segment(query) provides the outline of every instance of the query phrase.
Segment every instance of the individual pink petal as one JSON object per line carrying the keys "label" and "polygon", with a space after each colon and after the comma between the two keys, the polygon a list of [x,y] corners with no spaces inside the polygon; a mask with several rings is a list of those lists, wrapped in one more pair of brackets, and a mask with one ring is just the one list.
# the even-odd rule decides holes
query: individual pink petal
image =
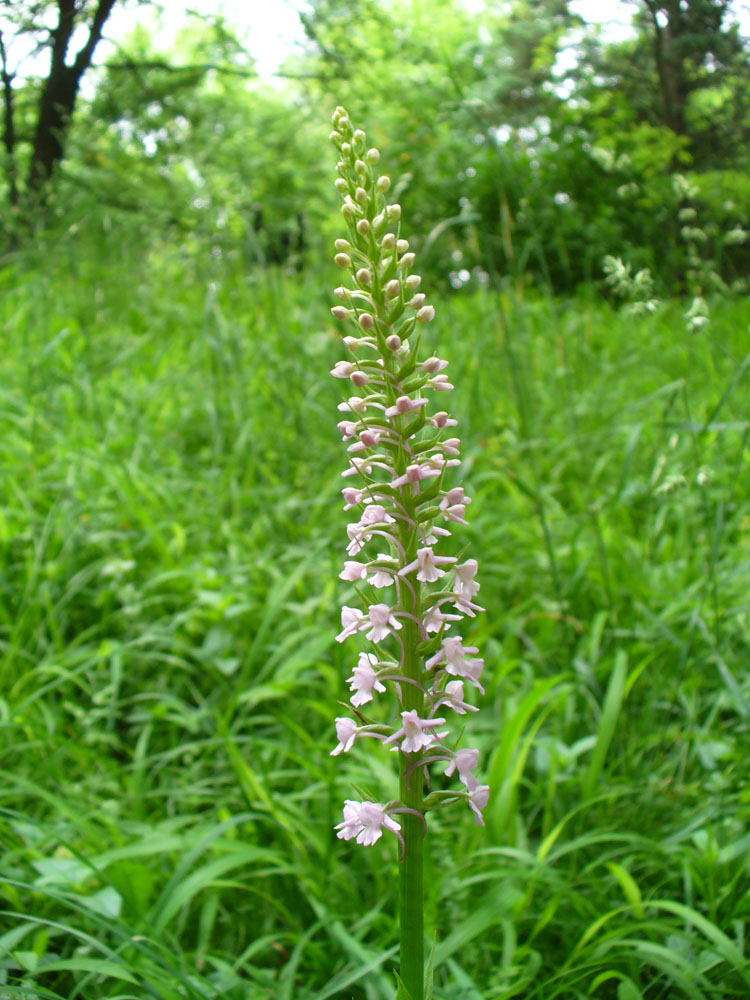
{"label": "individual pink petal", "polygon": [[356,707],[372,701],[372,690],[382,693],[387,689],[376,677],[374,666],[378,661],[374,654],[362,652],[359,657],[358,665],[354,669],[352,676],[347,681],[350,685],[350,691],[354,693],[351,699],[352,705]]}
{"label": "individual pink petal", "polygon": [[439,632],[443,627],[450,628],[450,622],[461,621],[462,619],[460,615],[446,614],[442,612],[438,606],[434,606],[427,611],[423,617],[423,623],[425,630],[429,633]]}
{"label": "individual pink petal", "polygon": [[345,511],[351,509],[361,503],[363,498],[363,492],[354,488],[348,487],[341,491],[346,503],[344,509]]}
{"label": "individual pink petal", "polygon": [[376,803],[346,800],[343,811],[344,820],[335,826],[338,838],[348,840],[356,837],[357,842],[365,846],[372,846],[382,835],[382,829],[384,828],[398,835],[401,828],[400,824],[386,813],[384,807]]}
{"label": "individual pink petal", "polygon": [[346,800],[343,810],[344,820],[333,828],[338,830],[337,837],[341,839],[348,840],[353,838],[358,834],[362,827],[359,816],[362,803],[357,801],[350,800]]}
{"label": "individual pink petal", "polygon": [[448,362],[433,356],[423,361],[420,367],[429,374],[434,375],[443,370],[448,366]]}
{"label": "individual pink petal", "polygon": [[379,567],[372,576],[368,578],[368,582],[375,588],[380,589],[393,584],[393,572],[380,568]]}
{"label": "individual pink petal", "polygon": [[341,621],[343,629],[335,638],[337,642],[342,642],[349,636],[355,633],[358,629],[364,617],[363,613],[359,609],[345,606],[341,610]]}
{"label": "individual pink petal", "polygon": [[467,660],[463,675],[473,686],[479,690],[482,695],[485,691],[479,680],[484,667],[484,659]]}
{"label": "individual pink petal", "polygon": [[391,819],[386,824],[386,815],[383,807],[378,804],[370,802],[362,802],[359,811],[359,821],[362,827],[357,837],[357,842],[365,846],[372,846],[382,835],[382,826],[394,831],[400,830],[400,825]]}
{"label": "individual pink petal", "polygon": [[457,769],[461,781],[466,784],[471,784],[469,776],[478,763],[479,751],[474,748],[465,748],[457,751],[455,755],[446,768],[444,772],[446,776],[451,776]]}
{"label": "individual pink petal", "polygon": [[460,455],[460,438],[449,438],[440,442],[439,445],[445,455]]}
{"label": "individual pink petal", "polygon": [[421,398],[413,399],[405,395],[401,395],[397,400],[395,404],[385,410],[385,417],[391,417],[403,414],[427,405],[428,400]]}
{"label": "individual pink petal", "polygon": [[420,719],[416,710],[401,712],[402,727],[384,741],[384,745],[392,744],[402,739],[400,750],[407,753],[416,752],[423,748],[429,747],[435,740],[435,735],[427,731],[445,723],[445,718],[431,719]]}
{"label": "individual pink petal", "polygon": [[372,605],[368,609],[368,617],[371,627],[370,631],[366,633],[366,637],[371,641],[376,643],[381,641],[389,635],[395,630],[400,630],[402,625],[393,615],[389,606],[385,604]]}
{"label": "individual pink petal", "polygon": [[465,525],[469,525],[465,518],[465,505],[461,504],[456,504],[449,507],[443,507],[443,516],[446,520]]}
{"label": "individual pink petal", "polygon": [[470,601],[465,596],[457,596],[454,605],[455,609],[472,618],[476,616],[475,612],[481,612],[485,610],[484,607]]}
{"label": "individual pink petal", "polygon": [[343,571],[339,574],[339,578],[350,582],[366,578],[367,574],[367,566],[356,561],[345,561]]}
{"label": "individual pink petal", "polygon": [[440,429],[453,426],[457,426],[458,421],[450,417],[448,413],[444,411],[440,411],[430,416],[429,421],[433,427]]}
{"label": "individual pink petal", "polygon": [[469,804],[476,817],[475,821],[477,825],[485,825],[481,810],[485,808],[488,802],[489,798],[490,789],[488,785],[478,785],[469,791],[468,796]]}
{"label": "individual pink petal", "polygon": [[408,483],[414,484],[424,479],[436,477],[440,475],[440,470],[434,468],[429,465],[410,464],[403,475],[393,480],[390,485],[394,488],[404,485]]}
{"label": "individual pink petal", "polygon": [[477,560],[473,559],[469,559],[463,563],[454,567],[454,591],[456,595],[465,598],[469,601],[475,596],[480,588],[479,584],[475,582],[474,578],[478,568]]}
{"label": "individual pink petal", "polygon": [[373,503],[367,506],[364,511],[360,520],[360,525],[371,525],[383,523],[395,523],[395,519],[388,513],[382,505]]}
{"label": "individual pink petal", "polygon": [[336,426],[341,433],[344,441],[351,439],[354,435],[356,433],[357,423],[353,421],[348,421],[344,420],[339,422]]}
{"label": "individual pink petal", "polygon": [[401,825],[385,813],[383,823],[384,827],[392,832],[397,833],[401,830]]}
{"label": "individual pink petal", "polygon": [[445,575],[445,571],[437,568],[439,564],[452,564],[456,558],[435,556],[433,550],[427,546],[417,550],[417,558],[399,571],[399,576],[405,576],[417,569],[417,580],[424,582],[433,582]]}
{"label": "individual pink petal", "polygon": [[464,696],[463,683],[460,679],[447,683],[440,701],[440,703],[448,706],[459,714],[465,714],[468,712],[476,712],[478,709],[464,701]]}
{"label": "individual pink petal", "polygon": [[346,550],[349,555],[355,555],[363,548],[366,541],[365,533],[360,523],[356,522],[347,525],[347,534],[349,538],[349,543]]}
{"label": "individual pink petal", "polygon": [[354,744],[357,733],[357,725],[353,720],[347,717],[338,717],[335,721],[335,725],[338,743],[329,755],[336,756],[343,752],[348,752]]}
{"label": "individual pink petal", "polygon": [[469,659],[467,655],[478,652],[477,647],[463,647],[461,637],[448,637],[443,640],[441,649],[426,661],[425,668],[429,669],[438,664],[444,664],[443,668],[449,674],[469,679],[473,685],[479,687],[478,680],[484,665],[484,660]]}
{"label": "individual pink petal", "polygon": [[447,507],[454,504],[463,504],[467,505],[471,503],[471,499],[465,496],[465,492],[463,487],[455,487],[447,491],[443,500],[440,505],[442,509],[444,503]]}
{"label": "individual pink petal", "polygon": [[366,409],[368,404],[366,400],[359,396],[351,396],[348,400],[337,405],[337,409],[342,412],[350,412],[363,413]]}

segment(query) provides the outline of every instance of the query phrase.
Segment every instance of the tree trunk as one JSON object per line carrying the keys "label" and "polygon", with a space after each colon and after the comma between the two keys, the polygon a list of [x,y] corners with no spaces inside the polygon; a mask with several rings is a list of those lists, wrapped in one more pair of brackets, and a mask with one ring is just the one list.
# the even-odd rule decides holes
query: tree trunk
{"label": "tree trunk", "polygon": [[[686,79],[676,43],[680,33],[680,13],[679,6],[646,0],[646,6],[652,22],[654,31],[654,55],[658,77],[664,123],[677,134],[683,136],[687,134],[685,110],[690,88]],[[658,17],[659,12],[667,15],[667,23],[662,27]]]}
{"label": "tree trunk", "polygon": [[76,26],[75,18],[76,8],[75,0],[58,0],[58,25],[51,33],[52,41],[50,70],[41,92],[36,128],[34,136],[28,184],[30,191],[39,193],[46,185],[58,163],[63,159],[66,135],[71,121],[80,84],[84,74],[89,67],[96,47],[101,38],[103,27],[117,0],[99,0],[86,42],[78,52],[72,64],[68,65],[66,60],[69,44]]}
{"label": "tree trunk", "polygon": [[14,98],[12,83],[13,83],[13,74],[9,72],[4,41],[0,32],[0,77],[2,81],[3,97],[3,144],[5,149],[6,169],[6,175],[8,183],[8,196],[10,205],[15,207],[18,203],[18,193],[15,154]]}

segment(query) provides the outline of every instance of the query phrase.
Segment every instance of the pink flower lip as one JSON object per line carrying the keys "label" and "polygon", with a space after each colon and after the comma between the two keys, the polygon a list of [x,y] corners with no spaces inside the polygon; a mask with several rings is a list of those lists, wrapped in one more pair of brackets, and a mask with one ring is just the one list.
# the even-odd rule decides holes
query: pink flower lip
{"label": "pink flower lip", "polygon": [[413,399],[405,395],[401,395],[396,401],[395,405],[387,408],[385,411],[385,417],[391,417],[403,414],[427,405],[428,400],[423,398]]}

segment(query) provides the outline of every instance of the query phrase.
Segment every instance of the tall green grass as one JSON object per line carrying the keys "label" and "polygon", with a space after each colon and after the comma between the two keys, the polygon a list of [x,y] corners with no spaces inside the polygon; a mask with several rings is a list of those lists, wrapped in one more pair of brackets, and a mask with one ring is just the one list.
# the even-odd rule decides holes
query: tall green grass
{"label": "tall green grass", "polygon": [[[2,500],[0,518],[0,997],[384,1000],[393,995],[395,858],[389,850],[351,851],[332,834],[344,789],[329,759],[334,699],[344,699],[350,663],[333,641],[342,589],[337,577],[344,540],[335,386],[326,374],[340,354],[328,314],[328,275],[244,274],[229,261],[172,251],[147,254],[136,245],[84,247],[73,236],[0,272]],[[747,932],[750,915],[748,592],[750,582],[747,379],[750,305],[716,302],[710,335],[686,335],[678,303],[646,319],[625,318],[594,298],[563,303],[485,292],[445,300],[433,325],[434,351],[450,359],[472,503],[471,549],[480,555],[483,606],[476,643],[486,650],[488,705],[473,726],[494,786],[486,829],[435,820],[426,877],[428,925],[437,936],[435,994],[439,1000],[746,997],[750,991]],[[354,754],[355,779],[378,798],[395,787],[390,760]]]}

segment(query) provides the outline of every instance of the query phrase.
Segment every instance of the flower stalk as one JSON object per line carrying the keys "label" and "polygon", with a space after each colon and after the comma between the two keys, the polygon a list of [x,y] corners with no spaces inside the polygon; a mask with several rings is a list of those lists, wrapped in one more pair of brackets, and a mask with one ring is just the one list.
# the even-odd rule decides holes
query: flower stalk
{"label": "flower stalk", "polygon": [[[349,280],[336,289],[332,316],[346,328],[342,339],[349,356],[337,362],[330,374],[350,383],[352,395],[338,406],[344,418],[337,424],[348,451],[344,510],[357,510],[357,519],[347,525],[347,559],[339,576],[356,587],[363,609],[344,605],[338,642],[363,634],[371,649],[361,652],[349,680],[353,716],[336,718],[337,743],[331,754],[348,753],[367,736],[399,755],[399,799],[385,805],[347,800],[337,836],[371,847],[387,829],[400,840],[400,977],[410,1000],[424,1000],[423,856],[427,811],[466,801],[480,825],[490,790],[474,776],[479,751],[456,748],[445,714],[463,715],[478,710],[466,699],[465,683],[483,693],[480,678],[484,664],[453,630],[455,624],[483,609],[473,601],[479,589],[476,560],[441,554],[435,548],[452,537],[449,525],[465,525],[469,500],[462,487],[446,483],[446,474],[459,465],[460,441],[450,431],[458,423],[445,411],[431,412],[431,397],[453,388],[444,370],[448,363],[432,355],[419,360],[420,330],[436,316],[413,270],[417,259],[401,232],[401,206],[386,200],[391,178],[376,171],[379,150],[367,147],[365,133],[353,127],[345,110],[337,107],[330,138],[339,152],[337,185],[348,238],[336,240],[334,260]],[[429,768],[442,764],[442,779],[456,777],[460,786],[449,792],[437,787],[425,800],[424,789],[436,780]],[[389,690],[395,697],[397,717],[393,722],[371,719],[369,713],[386,714]]]}

